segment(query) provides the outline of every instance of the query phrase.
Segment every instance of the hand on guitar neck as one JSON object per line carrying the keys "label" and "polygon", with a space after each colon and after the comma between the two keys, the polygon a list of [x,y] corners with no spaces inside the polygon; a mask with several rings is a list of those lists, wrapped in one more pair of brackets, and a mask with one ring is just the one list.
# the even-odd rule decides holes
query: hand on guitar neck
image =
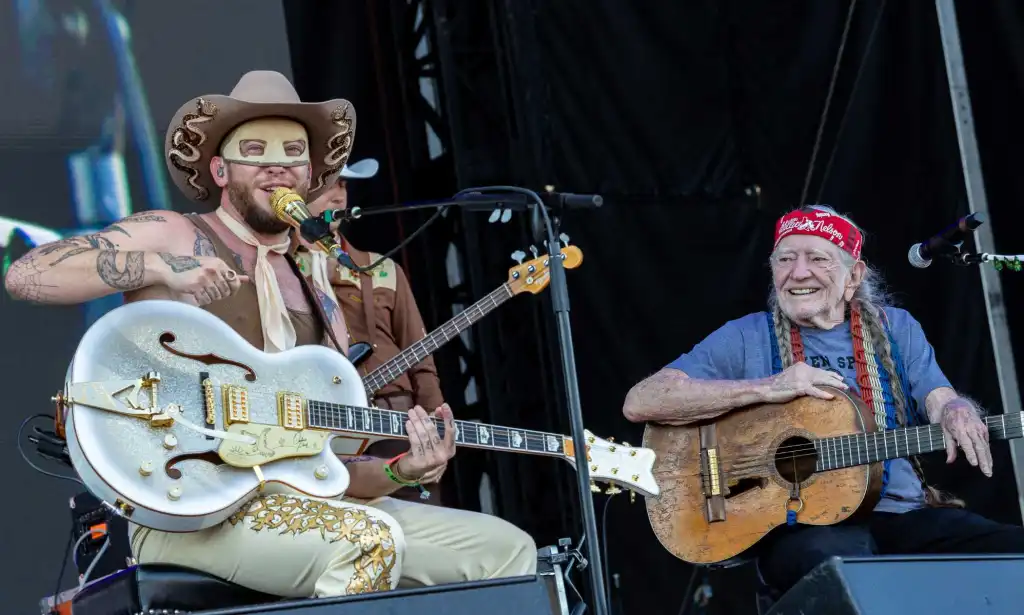
{"label": "hand on guitar neck", "polygon": [[957,456],[957,447],[963,448],[965,459],[973,466],[978,467],[988,477],[992,476],[993,463],[990,445],[989,428],[979,415],[979,409],[966,398],[958,395],[953,389],[943,387],[932,391],[926,399],[926,407],[930,422],[941,424],[947,452],[947,463],[953,463]]}
{"label": "hand on guitar neck", "polygon": [[634,422],[656,422],[674,425],[683,425],[714,418],[731,410],[759,403],[784,403],[803,396],[809,396],[830,401],[834,396],[818,387],[829,386],[844,390],[849,389],[839,374],[812,367],[800,361],[771,378],[743,380],[705,380],[688,377],[684,372],[670,368],[665,368],[633,387],[627,395],[623,409],[625,417]]}

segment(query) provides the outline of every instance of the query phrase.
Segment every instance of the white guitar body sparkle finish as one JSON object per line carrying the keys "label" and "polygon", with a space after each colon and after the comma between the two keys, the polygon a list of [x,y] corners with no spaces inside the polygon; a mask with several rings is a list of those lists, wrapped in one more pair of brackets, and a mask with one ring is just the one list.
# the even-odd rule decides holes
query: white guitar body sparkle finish
{"label": "white guitar body sparkle finish", "polygon": [[[95,322],[83,337],[72,359],[64,392],[66,437],[71,458],[86,487],[132,522],[162,531],[185,532],[211,527],[225,520],[258,492],[295,491],[319,498],[339,498],[349,486],[349,472],[332,450],[330,432],[300,428],[285,429],[287,409],[279,412],[279,392],[300,392],[303,398],[363,406],[368,402],[358,371],[342,354],[321,346],[304,346],[272,355],[254,348],[219,318],[199,308],[171,301],[149,300],[118,307]],[[230,422],[225,386],[243,386],[248,406],[247,422]],[[114,390],[153,371],[157,374],[156,405],[152,407],[149,388]],[[230,460],[257,460],[242,468],[224,463],[216,451],[228,451]],[[280,456],[258,460],[276,450],[299,452],[281,464]],[[213,451],[206,459],[172,460]],[[154,409],[175,421],[153,420]],[[205,392],[199,375],[205,372],[210,382]],[[129,394],[137,394],[135,409],[126,400]],[[251,368],[255,381],[246,380]]]}

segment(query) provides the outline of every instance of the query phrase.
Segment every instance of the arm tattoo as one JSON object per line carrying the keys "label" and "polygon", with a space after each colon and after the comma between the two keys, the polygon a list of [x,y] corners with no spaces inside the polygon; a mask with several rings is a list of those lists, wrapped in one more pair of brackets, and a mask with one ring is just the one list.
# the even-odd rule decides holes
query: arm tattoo
{"label": "arm tattoo", "polygon": [[177,256],[167,253],[160,252],[159,255],[163,261],[167,264],[174,273],[181,273],[200,267],[199,261],[192,256]]}
{"label": "arm tattoo", "polygon": [[121,222],[156,222],[161,223],[166,222],[166,218],[162,215],[145,213],[138,213],[129,216],[121,220]]}
{"label": "arm tattoo", "polygon": [[193,252],[195,256],[215,256],[216,252],[215,248],[209,237],[207,237],[205,233],[196,228],[195,233],[194,249]]}
{"label": "arm tattoo", "polygon": [[116,246],[113,242],[99,234],[93,234],[64,240],[56,243],[63,244],[58,248],[51,248],[51,246],[45,246],[45,250],[41,249],[40,254],[46,255],[54,252],[59,249],[70,248],[61,254],[54,262],[50,263],[51,267],[55,266],[61,262],[76,255],[93,250],[108,250],[112,251],[116,250]]}
{"label": "arm tattoo", "polygon": [[93,250],[93,248],[85,247],[76,247],[78,248],[73,248],[61,254],[59,258],[50,264],[50,268],[58,264],[67,259],[82,253],[89,252]]}
{"label": "arm tattoo", "polygon": [[130,233],[124,229],[124,228],[117,224],[112,224],[105,230],[110,231],[116,231],[122,233],[127,236],[131,237]]}
{"label": "arm tattoo", "polygon": [[372,456],[365,455],[361,456],[348,457],[342,458],[342,462],[346,464],[350,463],[354,463],[370,461],[379,461],[379,459]]}
{"label": "arm tattoo", "polygon": [[[120,252],[108,250],[101,250],[97,257],[97,272],[101,280],[112,288],[122,291],[133,290],[140,288],[144,285],[145,272],[144,263],[144,252],[138,251]],[[118,259],[121,254],[123,258]]]}
{"label": "arm tattoo", "polygon": [[41,256],[46,256],[70,248],[102,249],[103,250],[116,250],[116,245],[111,241],[99,233],[94,234],[71,237],[40,246],[37,253]]}
{"label": "arm tattoo", "polygon": [[35,303],[44,303],[55,296],[52,289],[58,289],[57,285],[43,283],[42,279],[43,273],[49,269],[49,265],[42,265],[37,256],[30,253],[21,258],[8,271],[6,277],[7,284],[13,294],[27,301]]}
{"label": "arm tattoo", "polygon": [[337,303],[332,296],[331,298],[319,288],[314,287],[314,290],[323,308],[328,321],[334,322],[338,319],[339,308]]}

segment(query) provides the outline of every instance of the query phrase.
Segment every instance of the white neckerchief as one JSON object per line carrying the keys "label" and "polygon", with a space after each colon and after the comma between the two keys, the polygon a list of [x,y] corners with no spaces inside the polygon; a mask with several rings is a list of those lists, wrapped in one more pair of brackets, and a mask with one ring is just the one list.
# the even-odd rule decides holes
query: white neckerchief
{"label": "white neckerchief", "polygon": [[293,348],[296,341],[296,333],[285,305],[284,299],[277,281],[276,274],[267,257],[270,251],[280,254],[285,254],[291,245],[290,238],[286,236],[282,243],[269,246],[262,244],[249,229],[226,213],[222,208],[217,208],[216,214],[229,230],[245,243],[257,248],[254,281],[256,288],[261,322],[264,339],[264,352],[279,352]]}

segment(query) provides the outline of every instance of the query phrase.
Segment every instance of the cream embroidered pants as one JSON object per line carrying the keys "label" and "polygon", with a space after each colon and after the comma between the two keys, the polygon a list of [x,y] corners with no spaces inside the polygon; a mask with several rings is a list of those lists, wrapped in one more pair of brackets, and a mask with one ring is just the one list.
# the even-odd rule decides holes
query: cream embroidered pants
{"label": "cream embroidered pants", "polygon": [[530,574],[535,573],[537,557],[535,543],[526,533],[505,521],[491,515],[425,505],[393,499],[328,501],[287,494],[268,494],[253,500],[227,521],[215,527],[192,533],[167,533],[130,525],[132,553],[140,563],[165,563],[197,569],[242,586],[282,597],[323,597],[447,583]]}

